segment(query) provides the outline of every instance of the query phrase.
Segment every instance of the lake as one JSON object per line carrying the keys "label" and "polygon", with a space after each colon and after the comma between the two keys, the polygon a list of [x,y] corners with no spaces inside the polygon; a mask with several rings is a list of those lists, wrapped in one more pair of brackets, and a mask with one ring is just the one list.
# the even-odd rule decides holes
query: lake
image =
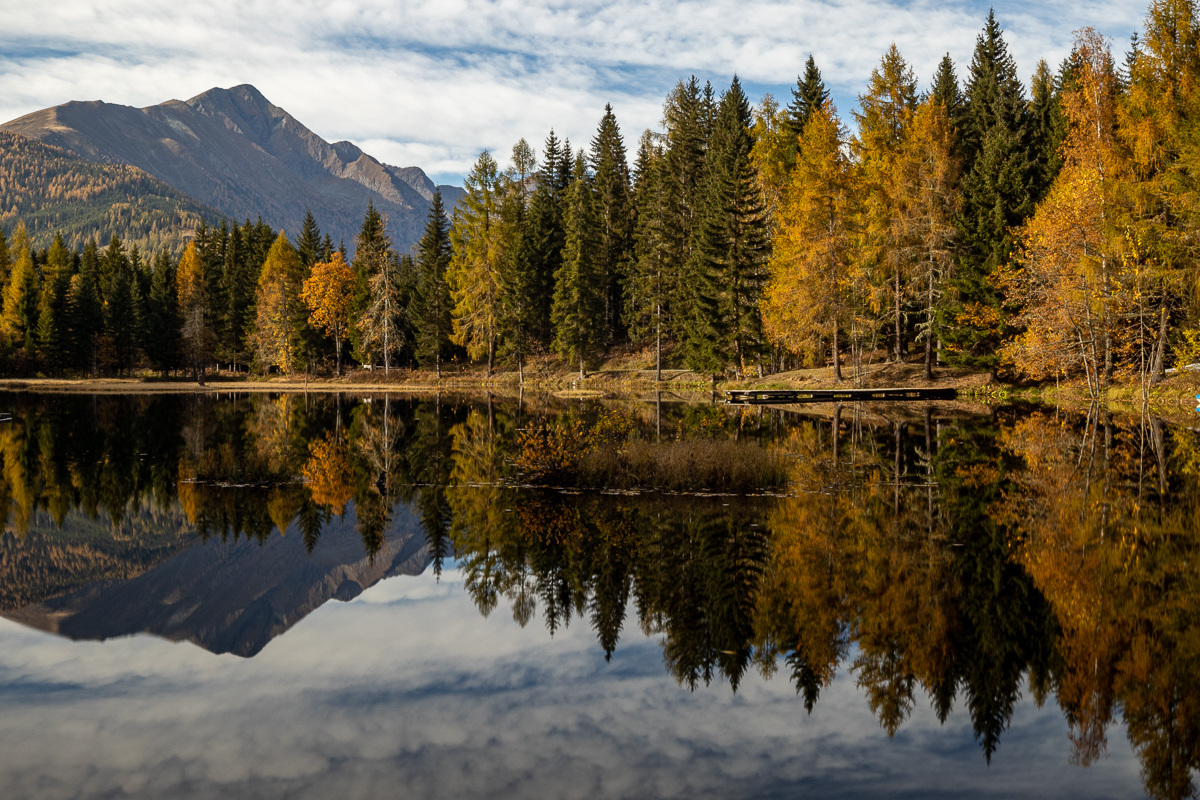
{"label": "lake", "polygon": [[[1200,433],[1186,419],[1030,406],[821,404],[784,411],[681,402],[667,395],[617,403],[591,399],[217,394],[201,395],[4,395],[13,420],[0,426],[0,506],[9,509],[0,556],[0,798],[367,798],[1186,797],[1195,795],[1200,752]],[[786,486],[728,494],[719,486],[592,485],[526,470],[533,431],[582,431],[564,442],[614,457],[632,448],[680,454],[718,446],[725,460],[767,458],[786,469]],[[599,441],[590,435],[615,420],[620,431]]]}

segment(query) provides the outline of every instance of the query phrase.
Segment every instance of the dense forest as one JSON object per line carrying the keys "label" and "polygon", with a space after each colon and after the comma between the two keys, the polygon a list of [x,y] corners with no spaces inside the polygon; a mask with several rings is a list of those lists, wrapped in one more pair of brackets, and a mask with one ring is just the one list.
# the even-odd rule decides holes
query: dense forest
{"label": "dense forest", "polygon": [[98,231],[121,238],[129,246],[137,245],[143,252],[167,251],[178,257],[199,222],[219,219],[219,214],[132,165],[89,162],[60,148],[6,132],[0,132],[0,225],[12,230],[19,221],[24,223],[33,246],[48,247],[57,233],[62,235],[66,246],[73,251],[81,250],[87,240],[95,237]]}
{"label": "dense forest", "polygon": [[1193,0],[1156,0],[1119,65],[1106,39],[1088,27],[1076,32],[1072,53],[1055,69],[1040,61],[1026,93],[994,13],[989,15],[962,80],[948,55],[925,90],[895,45],[888,49],[860,95],[853,134],[839,115],[811,56],[786,106],[767,96],[753,108],[736,77],[723,93],[693,78],[678,83],[664,103],[662,132],[646,131],[631,164],[615,114],[608,106],[586,151],[549,133],[540,155],[522,138],[506,170],[485,150],[474,164],[452,215],[436,199],[423,236],[411,254],[396,253],[379,212],[368,206],[352,257],[323,236],[311,213],[294,241],[260,223],[201,225],[179,260],[114,240],[74,252],[64,237],[34,252],[28,227],[18,223],[0,249],[6,367],[17,372],[188,370],[198,374],[212,364],[265,371],[340,370],[347,356],[367,364],[432,368],[463,358],[522,369],[529,356],[555,352],[585,376],[613,345],[633,343],[699,372],[744,377],[808,365],[832,365],[836,380],[853,379],[869,361],[923,360],[927,377],[938,364],[972,366],[1031,380],[1078,379],[1095,395],[1116,379],[1153,385],[1170,363],[1200,360],[1200,311],[1194,267],[1200,200],[1192,166],[1200,137],[1200,23]]}

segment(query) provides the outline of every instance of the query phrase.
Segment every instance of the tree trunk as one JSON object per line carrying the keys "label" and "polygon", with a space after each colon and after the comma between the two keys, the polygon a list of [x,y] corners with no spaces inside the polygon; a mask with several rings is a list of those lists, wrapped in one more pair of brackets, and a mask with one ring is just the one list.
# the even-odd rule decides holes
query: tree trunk
{"label": "tree trunk", "polygon": [[837,383],[841,383],[843,379],[840,367],[839,333],[836,321],[835,322],[832,335],[832,347],[833,369],[834,378]]}
{"label": "tree trunk", "polygon": [[1149,382],[1152,387],[1157,384],[1163,379],[1163,370],[1165,358],[1165,351],[1168,327],[1168,313],[1165,301],[1160,308],[1159,333],[1151,365]]}
{"label": "tree trunk", "polygon": [[661,382],[661,366],[662,344],[661,321],[661,302],[656,305],[656,382]]}

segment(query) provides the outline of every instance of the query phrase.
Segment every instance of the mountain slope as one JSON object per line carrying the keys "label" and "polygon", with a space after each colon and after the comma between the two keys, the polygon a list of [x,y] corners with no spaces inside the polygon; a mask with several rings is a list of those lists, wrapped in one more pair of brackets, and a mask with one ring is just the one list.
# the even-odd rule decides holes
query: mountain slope
{"label": "mountain slope", "polygon": [[[63,148],[90,161],[135,165],[178,190],[236,220],[261,216],[270,224],[297,235],[306,210],[310,208],[324,231],[351,247],[369,200],[389,219],[389,230],[398,249],[405,251],[419,238],[434,186],[418,167],[399,168],[381,163],[349,142],[327,143],[252,86],[244,85],[228,89],[215,88],[184,102],[174,100],[141,109],[100,102],[72,102],[30,114],[0,126],[4,130]],[[445,199],[452,206],[460,191],[446,186]]]}
{"label": "mountain slope", "polygon": [[103,164],[85,160],[62,149],[0,130],[0,226],[10,230],[23,219],[36,247],[48,247],[55,234],[62,231],[67,247],[78,251],[86,240],[95,237],[103,245],[114,235],[148,253],[164,249],[178,253],[201,219],[213,222],[221,215],[138,168],[122,164]]}

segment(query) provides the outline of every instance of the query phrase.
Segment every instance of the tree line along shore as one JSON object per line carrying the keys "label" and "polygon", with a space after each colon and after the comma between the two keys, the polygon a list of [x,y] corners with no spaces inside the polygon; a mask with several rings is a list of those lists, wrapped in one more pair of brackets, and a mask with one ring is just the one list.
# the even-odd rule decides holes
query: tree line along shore
{"label": "tree line along shore", "polygon": [[736,76],[722,93],[694,78],[679,81],[664,101],[662,128],[639,138],[631,165],[616,116],[608,106],[586,151],[549,132],[540,155],[521,138],[506,168],[484,150],[465,181],[465,196],[449,211],[435,195],[423,236],[410,253],[396,252],[379,211],[369,205],[351,251],[323,235],[311,212],[294,239],[262,222],[200,224],[179,259],[110,241],[71,252],[61,238],[35,251],[22,223],[0,234],[0,373],[9,376],[118,376],[150,370],[202,378],[206,371],[341,375],[345,364],[428,369],[439,379],[448,365],[480,364],[487,378],[502,366],[523,381],[529,360],[553,355],[582,378],[616,348],[648,348],[656,380],[667,367],[743,380],[806,367],[826,367],[833,382],[853,379],[878,362],[920,364],[927,380],[937,365],[973,369],[1028,383],[1073,383],[1097,398],[1115,384],[1154,387],[1168,367],[1200,361],[1200,305],[1196,267],[1200,201],[1193,164],[1200,147],[1200,27],[1192,0],[1157,0],[1118,65],[1108,40],[1089,27],[1076,31],[1071,54],[1055,69],[1039,61],[1027,93],[994,14],[990,12],[962,80],[947,54],[925,90],[895,45],[887,49],[858,99],[853,134],[839,115],[811,56],[786,105],[768,95],[752,107]]}

